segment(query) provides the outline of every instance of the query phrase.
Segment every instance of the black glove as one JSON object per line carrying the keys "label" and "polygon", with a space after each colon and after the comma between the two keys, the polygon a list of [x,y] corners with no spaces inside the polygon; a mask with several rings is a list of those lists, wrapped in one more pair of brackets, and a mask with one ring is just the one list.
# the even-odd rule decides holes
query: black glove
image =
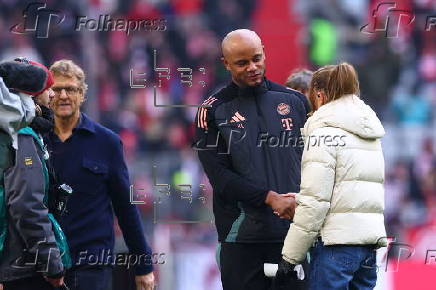
{"label": "black glove", "polygon": [[283,259],[278,263],[278,268],[275,279],[275,284],[277,289],[286,289],[286,285],[290,282],[288,281],[297,280],[298,280],[297,273],[297,272],[293,270],[296,265],[290,263]]}
{"label": "black glove", "polygon": [[0,63],[0,77],[2,77],[5,84],[7,88],[11,89],[15,89],[21,92],[32,95],[36,95],[42,91],[46,86],[49,75],[47,71],[46,71],[40,66],[29,63],[14,61],[9,61]]}

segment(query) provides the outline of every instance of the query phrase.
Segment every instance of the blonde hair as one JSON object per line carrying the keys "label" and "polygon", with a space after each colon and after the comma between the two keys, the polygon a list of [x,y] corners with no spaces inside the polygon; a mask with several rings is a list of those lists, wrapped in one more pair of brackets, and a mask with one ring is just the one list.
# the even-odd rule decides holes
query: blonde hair
{"label": "blonde hair", "polygon": [[59,75],[67,77],[74,78],[75,77],[79,82],[79,86],[83,93],[84,96],[88,88],[88,86],[85,81],[85,74],[83,70],[76,64],[71,60],[64,59],[56,61],[52,64],[49,70],[55,75]]}
{"label": "blonde hair", "polygon": [[314,108],[317,91],[323,91],[327,97],[327,102],[337,99],[345,95],[350,94],[359,95],[359,84],[357,74],[353,66],[345,62],[337,65],[326,65],[315,71],[312,77],[309,92],[309,100]]}
{"label": "blonde hair", "polygon": [[316,108],[316,103],[317,91],[325,91],[328,83],[329,81],[331,71],[335,68],[335,65],[327,65],[322,67],[313,73],[309,89],[309,100],[311,104],[312,108]]}
{"label": "blonde hair", "polygon": [[326,94],[328,98],[328,102],[334,100],[346,95],[350,94],[359,95],[359,84],[357,74],[353,66],[345,62],[335,66],[334,70],[332,68],[326,90]]}

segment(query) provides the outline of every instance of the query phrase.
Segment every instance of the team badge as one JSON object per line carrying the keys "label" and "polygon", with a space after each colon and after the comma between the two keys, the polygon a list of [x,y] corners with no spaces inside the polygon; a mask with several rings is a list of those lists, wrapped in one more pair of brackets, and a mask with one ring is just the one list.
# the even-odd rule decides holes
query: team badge
{"label": "team badge", "polygon": [[290,105],[284,103],[280,103],[277,107],[277,112],[281,115],[285,115],[289,114],[290,110]]}

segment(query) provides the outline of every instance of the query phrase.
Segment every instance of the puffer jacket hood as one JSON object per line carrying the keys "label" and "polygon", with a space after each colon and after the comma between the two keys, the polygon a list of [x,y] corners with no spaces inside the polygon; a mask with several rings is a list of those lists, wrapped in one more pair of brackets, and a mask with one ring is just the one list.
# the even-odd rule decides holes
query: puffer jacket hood
{"label": "puffer jacket hood", "polygon": [[339,128],[365,139],[378,139],[384,136],[385,132],[383,127],[375,112],[356,95],[346,95],[320,107],[307,121],[304,127],[303,132],[305,136],[308,136],[316,129],[324,127],[332,127]]}

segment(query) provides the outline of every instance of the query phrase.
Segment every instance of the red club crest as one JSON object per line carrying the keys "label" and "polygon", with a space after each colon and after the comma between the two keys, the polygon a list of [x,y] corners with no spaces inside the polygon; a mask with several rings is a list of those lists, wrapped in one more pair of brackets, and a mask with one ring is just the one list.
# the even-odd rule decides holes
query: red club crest
{"label": "red club crest", "polygon": [[277,107],[277,112],[281,115],[285,115],[289,114],[290,110],[290,105],[284,103],[280,103]]}

